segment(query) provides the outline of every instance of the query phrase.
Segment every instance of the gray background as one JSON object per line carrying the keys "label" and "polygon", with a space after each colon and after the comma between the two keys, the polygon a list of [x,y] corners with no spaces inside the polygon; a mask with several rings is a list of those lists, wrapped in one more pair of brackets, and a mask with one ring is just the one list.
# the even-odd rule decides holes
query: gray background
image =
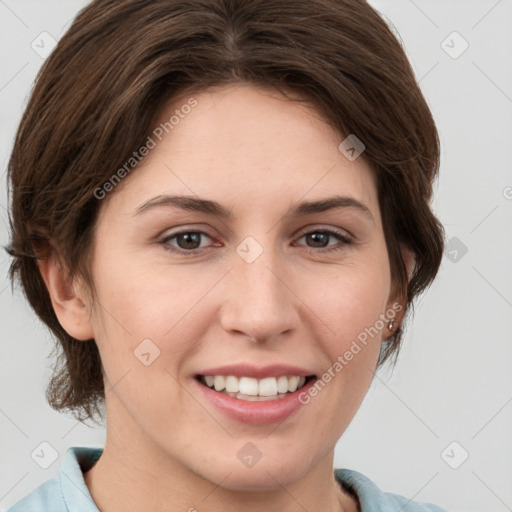
{"label": "gray background", "polygon": [[[434,502],[454,512],[499,512],[512,510],[512,302],[512,0],[372,0],[400,36],[437,123],[442,143],[441,174],[433,207],[446,228],[449,243],[436,284],[417,302],[415,320],[409,324],[402,353],[394,372],[382,370],[375,379],[363,405],[337,447],[335,465],[360,471],[374,480],[382,490],[402,494],[414,500]],[[0,254],[1,351],[0,356],[0,510],[6,508],[37,485],[58,472],[59,461],[68,446],[104,444],[104,430],[83,425],[50,409],[44,399],[52,340],[30,309],[19,291],[12,294],[6,278],[9,260],[3,250]],[[0,157],[2,173],[0,203],[1,245],[8,243],[6,204],[5,170],[15,131],[37,72],[44,60],[40,55],[48,47],[49,35],[58,40],[85,0],[0,0]],[[45,470],[30,457],[43,441],[54,447],[59,457]]]}

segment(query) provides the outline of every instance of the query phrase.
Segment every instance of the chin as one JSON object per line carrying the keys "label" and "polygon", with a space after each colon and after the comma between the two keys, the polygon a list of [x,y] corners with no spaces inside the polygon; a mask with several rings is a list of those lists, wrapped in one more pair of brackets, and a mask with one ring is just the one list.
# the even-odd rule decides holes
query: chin
{"label": "chin", "polygon": [[208,475],[204,475],[204,467],[202,472],[204,476],[215,483],[222,482],[222,487],[233,491],[256,492],[267,492],[280,490],[283,486],[287,486],[305,477],[312,468],[305,460],[304,454],[297,450],[285,458],[282,453],[276,452],[264,460],[264,455],[251,466],[246,466],[237,459],[233,462],[224,460],[224,464],[216,464],[212,472]]}

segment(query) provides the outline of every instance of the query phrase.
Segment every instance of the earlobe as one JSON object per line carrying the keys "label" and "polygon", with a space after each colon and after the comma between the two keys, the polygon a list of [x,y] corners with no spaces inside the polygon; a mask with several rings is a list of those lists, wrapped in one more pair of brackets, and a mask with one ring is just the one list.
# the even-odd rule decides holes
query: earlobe
{"label": "earlobe", "polygon": [[88,340],[93,338],[93,333],[90,318],[89,310],[86,305],[84,300],[76,290],[74,284],[70,278],[67,269],[61,260],[57,250],[53,248],[51,254],[46,258],[38,261],[39,270],[48,290],[52,303],[55,312],[60,324],[69,335],[78,340]]}

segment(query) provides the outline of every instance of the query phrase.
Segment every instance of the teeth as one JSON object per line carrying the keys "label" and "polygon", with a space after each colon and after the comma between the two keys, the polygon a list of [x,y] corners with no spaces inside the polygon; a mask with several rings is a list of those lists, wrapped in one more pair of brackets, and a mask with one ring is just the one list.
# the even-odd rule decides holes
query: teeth
{"label": "teeth", "polygon": [[288,392],[288,379],[286,376],[282,376],[277,379],[277,389],[279,393],[284,393]]}
{"label": "teeth", "polygon": [[214,387],[216,391],[222,391],[225,387],[225,380],[224,376],[215,376],[214,379]]}
{"label": "teeth", "polygon": [[296,391],[298,385],[299,377],[293,376],[288,379],[288,390],[289,392],[293,392]]}
{"label": "teeth", "polygon": [[239,392],[239,382],[237,378],[233,376],[230,376],[226,377],[226,391],[228,392],[232,392],[236,393]]}
{"label": "teeth", "polygon": [[205,376],[203,381],[208,387],[213,388],[219,392],[225,391],[227,393],[239,394],[247,396],[247,400],[253,399],[257,400],[261,397],[275,397],[289,392],[293,392],[302,387],[306,381],[306,377],[292,376],[269,377],[261,379],[246,377],[238,378],[234,376],[229,376],[217,375],[215,376]]}
{"label": "teeth", "polygon": [[[248,395],[254,396],[258,395],[259,386],[258,385],[258,380],[254,378],[245,377],[241,377],[239,381],[239,392],[243,394]],[[238,380],[235,376],[234,379]]]}
{"label": "teeth", "polygon": [[277,381],[273,376],[268,378],[264,378],[259,381],[259,390],[258,394],[261,396],[273,396],[277,395],[278,390],[277,389]]}

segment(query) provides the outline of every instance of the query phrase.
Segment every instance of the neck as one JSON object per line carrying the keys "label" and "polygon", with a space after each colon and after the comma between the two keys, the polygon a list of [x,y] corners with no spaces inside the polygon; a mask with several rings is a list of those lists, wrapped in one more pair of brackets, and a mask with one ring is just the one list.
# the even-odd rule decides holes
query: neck
{"label": "neck", "polygon": [[269,479],[268,489],[244,491],[229,489],[230,474],[222,475],[216,483],[197,474],[156,448],[132,444],[121,444],[114,438],[107,436],[104,452],[96,464],[83,476],[95,503],[102,512],[126,512],[142,510],[151,510],[155,512],[199,512],[206,510],[229,512],[253,512],[264,510],[270,512],[296,512],[306,510],[320,510],[328,512],[358,512],[356,501],[341,488],[333,476],[333,451],[324,457],[304,478],[285,487],[280,484],[278,472]]}

